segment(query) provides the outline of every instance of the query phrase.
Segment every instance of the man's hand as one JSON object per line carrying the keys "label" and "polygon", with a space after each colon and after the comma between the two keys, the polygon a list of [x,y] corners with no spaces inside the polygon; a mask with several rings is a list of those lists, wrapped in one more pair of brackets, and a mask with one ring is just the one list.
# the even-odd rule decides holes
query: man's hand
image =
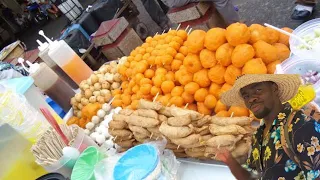
{"label": "man's hand", "polygon": [[221,148],[221,150],[216,155],[216,159],[225,163],[230,169],[233,175],[239,180],[247,180],[251,179],[251,177],[250,173],[241,166],[227,149]]}

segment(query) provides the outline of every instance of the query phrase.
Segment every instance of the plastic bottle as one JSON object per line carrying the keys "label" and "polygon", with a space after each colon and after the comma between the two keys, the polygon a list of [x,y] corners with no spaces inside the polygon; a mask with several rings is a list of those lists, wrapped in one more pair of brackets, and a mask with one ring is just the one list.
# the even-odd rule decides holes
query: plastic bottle
{"label": "plastic bottle", "polygon": [[29,72],[30,72],[30,76],[34,79],[34,84],[40,88],[43,91],[61,107],[65,112],[69,111],[71,107],[70,100],[75,94],[75,93],[71,87],[64,81],[51,69],[44,63],[37,64],[39,63],[31,64],[31,63],[27,61],[27,62],[30,67]]}
{"label": "plastic bottle", "polygon": [[78,89],[79,87],[63,70],[50,58],[48,54],[49,50],[49,45],[47,42],[43,43],[41,41],[37,40],[37,42],[39,45],[38,47],[39,51],[40,51],[38,55],[57,75],[74,89]]}
{"label": "plastic bottle", "polygon": [[50,45],[48,54],[51,59],[73,80],[79,85],[82,81],[88,79],[93,72],[91,68],[80,58],[66,42],[62,40],[58,41],[52,41],[44,35],[44,34],[42,30],[38,33],[42,36],[48,41]]}

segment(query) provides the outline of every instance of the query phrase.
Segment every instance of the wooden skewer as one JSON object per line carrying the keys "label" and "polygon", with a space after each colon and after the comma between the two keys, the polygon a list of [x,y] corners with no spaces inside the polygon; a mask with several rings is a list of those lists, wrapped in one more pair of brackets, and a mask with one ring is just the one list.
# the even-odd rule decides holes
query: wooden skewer
{"label": "wooden skewer", "polygon": [[191,33],[192,29],[191,27],[189,31],[188,30],[188,35]]}
{"label": "wooden skewer", "polygon": [[232,118],[234,114],[234,112],[232,112],[230,116]]}
{"label": "wooden skewer", "polygon": [[116,97],[113,97],[108,104],[109,105],[111,105],[115,98]]}
{"label": "wooden skewer", "polygon": [[150,140],[152,138],[153,134],[153,132],[152,132],[149,138]]}
{"label": "wooden skewer", "polygon": [[168,32],[171,31],[171,28],[169,28]]}
{"label": "wooden skewer", "polygon": [[159,91],[154,98],[153,101],[154,102],[155,102],[159,94]]}
{"label": "wooden skewer", "polygon": [[181,25],[181,22],[176,29],[176,31],[178,31]]}
{"label": "wooden skewer", "polygon": [[189,103],[187,103],[184,108],[185,109],[188,107]]}
{"label": "wooden skewer", "polygon": [[164,34],[166,30],[165,30],[161,33]]}
{"label": "wooden skewer", "polygon": [[158,33],[157,31],[155,35],[158,35]]}
{"label": "wooden skewer", "polygon": [[180,146],[179,144],[177,147],[177,151],[180,147]]}
{"label": "wooden skewer", "polygon": [[189,26],[190,25],[188,25],[185,30],[186,32],[188,30]]}

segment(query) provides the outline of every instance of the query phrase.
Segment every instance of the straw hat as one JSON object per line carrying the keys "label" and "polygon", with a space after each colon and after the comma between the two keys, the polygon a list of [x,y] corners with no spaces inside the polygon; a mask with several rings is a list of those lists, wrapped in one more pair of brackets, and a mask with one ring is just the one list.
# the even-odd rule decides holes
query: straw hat
{"label": "straw hat", "polygon": [[278,85],[279,95],[281,102],[285,102],[291,99],[295,96],[298,91],[298,89],[301,84],[301,80],[300,75],[294,74],[247,74],[237,78],[236,82],[230,90],[222,94],[221,99],[222,103],[228,106],[234,105],[237,106],[245,106],[244,100],[243,99],[240,93],[240,89],[247,86],[251,84],[262,82],[270,81],[275,83]]}

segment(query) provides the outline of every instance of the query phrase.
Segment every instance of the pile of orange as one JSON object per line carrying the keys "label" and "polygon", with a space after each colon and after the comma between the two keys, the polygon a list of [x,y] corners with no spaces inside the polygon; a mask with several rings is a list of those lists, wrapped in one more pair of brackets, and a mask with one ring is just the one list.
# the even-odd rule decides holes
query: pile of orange
{"label": "pile of orange", "polygon": [[[238,76],[244,74],[258,74],[273,73],[276,65],[286,59],[289,55],[290,51],[288,47],[288,37],[285,36],[273,30],[257,24],[252,25],[248,28],[245,24],[235,23],[225,29],[219,28],[212,28],[207,32],[200,30],[193,30],[189,36],[185,30],[172,30],[163,34],[158,34],[153,37],[148,37],[145,43],[131,52],[127,59],[127,62],[118,66],[118,71],[122,76],[122,90],[112,92],[114,97],[113,106],[118,106],[136,109],[138,104],[138,100],[142,98],[152,101],[154,100],[160,102],[165,105],[175,105],[179,107],[186,107],[197,111],[204,114],[211,114],[215,113],[220,116],[236,116],[249,115],[248,110],[240,107],[227,107],[220,102],[220,95],[231,88]],[[286,32],[291,29],[285,28]]]}

